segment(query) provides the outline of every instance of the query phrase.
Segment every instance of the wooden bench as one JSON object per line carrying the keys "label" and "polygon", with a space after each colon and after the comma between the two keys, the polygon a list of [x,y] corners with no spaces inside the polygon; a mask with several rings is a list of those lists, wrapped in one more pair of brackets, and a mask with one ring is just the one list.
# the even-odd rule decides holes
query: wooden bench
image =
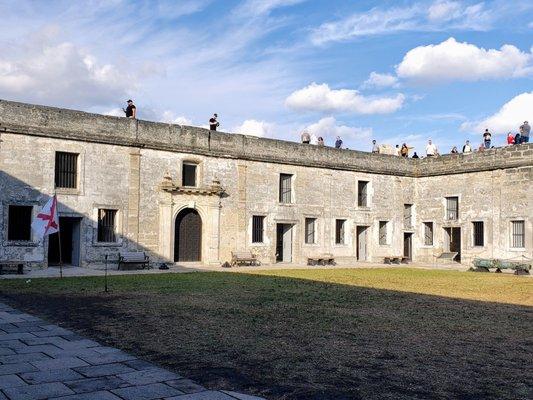
{"label": "wooden bench", "polygon": [[232,256],[231,265],[232,267],[242,265],[246,265],[259,266],[262,264],[261,263],[254,254],[253,255],[251,251],[241,251],[237,252],[232,252]]}
{"label": "wooden bench", "polygon": [[323,254],[321,255],[313,256],[309,256],[307,259],[307,265],[312,266],[320,265],[324,266],[329,265],[336,265],[335,259],[334,258],[332,254]]}
{"label": "wooden bench", "polygon": [[529,275],[531,268],[531,262],[518,261],[514,261],[494,259],[489,259],[475,258],[473,261],[473,268],[470,269],[475,272],[490,272],[490,268],[495,269],[495,273],[501,273],[503,269],[509,269],[514,270],[514,275]]}
{"label": "wooden bench", "polygon": [[0,275],[2,274],[15,273],[21,275],[24,273],[24,264],[20,262],[0,262]]}
{"label": "wooden bench", "polygon": [[150,268],[148,255],[144,252],[120,252],[118,259],[118,270],[120,270],[122,265],[134,264],[142,265],[142,269],[148,269]]}
{"label": "wooden bench", "polygon": [[384,264],[390,265],[392,264],[396,264],[398,265],[402,263],[405,264],[407,264],[409,260],[407,257],[401,256],[387,256],[389,257],[384,257]]}

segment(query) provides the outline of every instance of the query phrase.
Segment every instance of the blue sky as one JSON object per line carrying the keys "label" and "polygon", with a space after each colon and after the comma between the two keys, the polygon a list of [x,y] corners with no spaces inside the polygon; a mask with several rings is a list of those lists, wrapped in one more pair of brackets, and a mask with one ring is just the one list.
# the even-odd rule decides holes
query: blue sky
{"label": "blue sky", "polygon": [[421,151],[430,136],[444,154],[467,139],[477,144],[485,127],[493,131],[496,144],[503,144],[506,132],[516,132],[523,120],[533,121],[533,3],[529,1],[364,1],[278,0],[72,1],[0,1],[0,49],[0,98],[118,115],[127,97],[135,99],[140,118],[204,126],[213,112],[218,112],[222,130],[297,141],[303,128],[332,144],[339,134],[350,149],[369,150],[371,139],[394,145],[405,142]]}

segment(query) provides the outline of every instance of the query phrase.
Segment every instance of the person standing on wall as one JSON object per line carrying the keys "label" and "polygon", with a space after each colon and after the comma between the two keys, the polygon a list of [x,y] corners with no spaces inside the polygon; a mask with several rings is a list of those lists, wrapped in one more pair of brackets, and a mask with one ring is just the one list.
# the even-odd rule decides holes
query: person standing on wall
{"label": "person standing on wall", "polygon": [[438,155],[438,150],[435,144],[433,144],[431,139],[429,139],[426,148],[426,153],[427,157],[434,157]]}
{"label": "person standing on wall", "polygon": [[372,153],[379,153],[379,146],[377,144],[376,140],[372,140]]}
{"label": "person standing on wall", "polygon": [[485,148],[488,149],[491,147],[491,138],[492,136],[488,129],[486,129],[483,135],[483,139]]}
{"label": "person standing on wall", "polygon": [[209,122],[210,130],[215,131],[216,131],[218,126],[220,125],[218,121],[217,122],[218,115],[215,113],[209,120]]}
{"label": "person standing on wall", "polygon": [[311,138],[310,134],[306,131],[303,131],[301,135],[301,142],[304,144],[310,144]]}
{"label": "person standing on wall", "polygon": [[341,136],[337,136],[335,144],[335,148],[340,149],[342,146],[343,142],[341,138],[339,137]]}
{"label": "person standing on wall", "polygon": [[524,124],[520,126],[521,138],[520,143],[528,143],[529,141],[529,137],[531,128],[527,121],[524,121]]}
{"label": "person standing on wall", "polygon": [[124,112],[127,118],[137,119],[136,118],[136,107],[131,99],[130,98],[127,102],[127,107],[125,110],[124,108],[122,109]]}
{"label": "person standing on wall", "polygon": [[462,152],[466,154],[470,153],[472,152],[472,148],[468,139],[463,147]]}

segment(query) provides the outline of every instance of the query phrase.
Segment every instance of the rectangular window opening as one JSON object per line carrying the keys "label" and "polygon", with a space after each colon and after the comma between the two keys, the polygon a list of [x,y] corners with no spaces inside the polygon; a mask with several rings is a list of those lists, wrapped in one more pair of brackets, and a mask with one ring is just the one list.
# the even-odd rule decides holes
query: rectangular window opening
{"label": "rectangular window opening", "polygon": [[382,245],[386,245],[388,240],[387,235],[387,225],[388,221],[379,221],[379,244]]}
{"label": "rectangular window opening", "polygon": [[512,232],[511,243],[511,247],[514,248],[524,248],[525,246],[525,222],[523,221],[511,221]]}
{"label": "rectangular window opening", "polygon": [[407,229],[411,229],[412,227],[412,204],[404,204],[404,227]]}
{"label": "rectangular window opening", "polygon": [[74,153],[62,152],[55,152],[55,188],[69,188],[76,189],[78,185],[77,179],[78,167],[78,154]]}
{"label": "rectangular window opening", "polygon": [[316,242],[316,218],[306,218],[305,221],[305,243],[308,244],[315,244]]}
{"label": "rectangular window opening", "polygon": [[358,206],[361,207],[367,207],[368,205],[368,192],[367,194],[368,188],[368,181],[358,181]]}
{"label": "rectangular window opening", "polygon": [[110,243],[112,242],[116,242],[116,220],[117,210],[105,209],[98,209],[98,242],[106,242]]}
{"label": "rectangular window opening", "polygon": [[484,245],[484,223],[481,221],[476,221],[472,223],[473,225],[473,245],[476,246],[483,247]]}
{"label": "rectangular window opening", "polygon": [[32,206],[9,205],[8,214],[8,240],[13,241],[30,241],[31,239]]}
{"label": "rectangular window opening", "polygon": [[428,246],[432,246],[433,244],[433,222],[424,222],[424,245]]}
{"label": "rectangular window opening", "polygon": [[335,243],[338,244],[345,244],[345,230],[346,220],[342,219],[338,219],[336,220],[335,239]]}
{"label": "rectangular window opening", "polygon": [[197,166],[196,164],[188,163],[183,163],[182,168],[182,185],[185,186],[192,187],[196,187],[197,185]]}
{"label": "rectangular window opening", "polygon": [[252,243],[263,243],[264,241],[264,221],[265,217],[263,216],[253,216],[252,219]]}
{"label": "rectangular window opening", "polygon": [[447,197],[446,200],[446,219],[449,220],[458,220],[458,197]]}
{"label": "rectangular window opening", "polygon": [[288,174],[280,174],[279,187],[279,201],[282,203],[291,203],[292,201],[292,176],[294,175]]}

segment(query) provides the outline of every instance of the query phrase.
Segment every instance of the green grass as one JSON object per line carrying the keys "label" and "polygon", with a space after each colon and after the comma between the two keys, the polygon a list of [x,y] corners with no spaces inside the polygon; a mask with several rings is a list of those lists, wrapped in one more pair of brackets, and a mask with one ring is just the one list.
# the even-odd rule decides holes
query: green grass
{"label": "green grass", "polygon": [[35,279],[31,281],[0,281],[0,292],[11,303],[106,343],[131,351],[213,388],[237,389],[275,399],[418,399],[439,398],[510,399],[527,398],[531,392],[530,352],[532,343],[532,282],[530,278],[489,274],[393,268],[387,269],[286,270],[258,271],[251,273],[204,273],[121,276],[110,277],[110,293],[103,293],[103,278]]}

